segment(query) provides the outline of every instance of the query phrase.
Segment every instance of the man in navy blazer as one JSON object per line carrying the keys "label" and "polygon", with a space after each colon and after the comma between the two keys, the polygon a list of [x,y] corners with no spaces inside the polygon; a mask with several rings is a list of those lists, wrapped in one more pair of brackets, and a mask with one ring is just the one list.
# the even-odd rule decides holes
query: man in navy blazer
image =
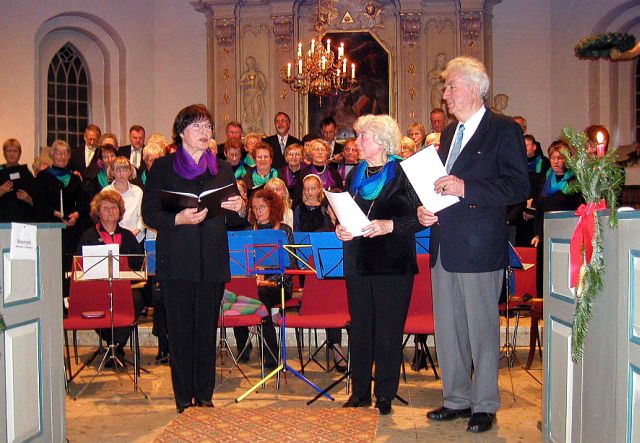
{"label": "man in navy blazer", "polygon": [[433,183],[438,194],[459,196],[459,202],[434,214],[423,206],[418,209],[419,221],[426,226],[431,226],[430,246],[432,273],[436,340],[443,387],[443,406],[426,414],[430,420],[443,421],[470,417],[466,431],[483,432],[491,429],[500,401],[498,386],[498,367],[500,354],[498,301],[508,260],[507,206],[527,199],[529,188],[525,145],[521,129],[512,119],[496,114],[485,108],[484,103],[489,87],[489,79],[481,62],[471,57],[459,57],[450,61],[441,76],[445,79],[444,99],[450,112],[459,120],[443,130],[439,154],[449,174]]}
{"label": "man in navy blazer", "polygon": [[294,144],[301,144],[301,141],[295,137],[289,134],[290,124],[290,116],[284,112],[280,111],[275,115],[274,124],[277,133],[265,138],[264,142],[268,143],[273,149],[273,159],[272,166],[277,169],[281,168],[286,164],[284,154],[284,149],[288,146]]}

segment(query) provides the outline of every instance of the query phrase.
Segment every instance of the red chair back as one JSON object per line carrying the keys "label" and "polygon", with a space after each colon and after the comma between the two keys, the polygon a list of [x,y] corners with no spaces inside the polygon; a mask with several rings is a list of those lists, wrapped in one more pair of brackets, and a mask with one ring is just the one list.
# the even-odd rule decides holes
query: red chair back
{"label": "red chair back", "polygon": [[341,313],[349,313],[348,306],[346,287],[344,279],[319,279],[314,275],[307,275],[305,280],[304,293],[301,306],[300,315],[311,315]]}
{"label": "red chair back", "polygon": [[433,314],[432,286],[431,277],[430,258],[430,254],[419,254],[417,258],[419,273],[415,275],[414,282],[409,309],[409,315],[422,314]]}
{"label": "red chair back", "polygon": [[515,280],[515,292],[514,296],[521,297],[529,293],[533,298],[537,298],[536,287],[536,248],[532,247],[516,247],[515,249],[524,264],[529,265],[533,265],[529,269],[523,270],[514,270],[513,273]]}
{"label": "red chair back", "polygon": [[[104,280],[94,280],[78,281],[71,279],[68,317],[65,321],[65,329],[87,329],[110,327],[111,321],[109,314],[110,305],[109,294],[109,283]],[[136,319],[130,281],[126,280],[112,280],[112,287],[114,318],[114,326],[119,327],[134,325]],[[86,318],[87,313],[104,312],[104,317],[98,318]]]}
{"label": "red chair back", "polygon": [[234,277],[226,284],[225,288],[230,291],[236,294],[256,299],[259,299],[257,285],[257,281],[255,277]]}

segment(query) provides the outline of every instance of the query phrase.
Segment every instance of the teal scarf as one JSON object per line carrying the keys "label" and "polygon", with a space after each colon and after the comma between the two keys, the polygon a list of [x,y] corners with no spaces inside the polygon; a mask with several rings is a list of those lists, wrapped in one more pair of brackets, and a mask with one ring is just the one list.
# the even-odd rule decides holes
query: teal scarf
{"label": "teal scarf", "polygon": [[395,177],[397,165],[401,157],[393,156],[388,156],[388,161],[380,172],[368,177],[366,175],[368,165],[366,161],[361,162],[357,165],[354,174],[354,178],[350,190],[352,195],[359,195],[366,200],[372,200],[378,197],[384,186],[388,183]]}
{"label": "teal scarf", "polygon": [[141,174],[140,178],[143,185],[146,185],[147,177],[147,170],[144,170]]}
{"label": "teal scarf", "polygon": [[52,175],[58,179],[62,184],[65,189],[69,184],[71,176],[71,171],[65,168],[61,168],[56,166],[53,166],[48,168],[44,171]]}
{"label": "teal scarf", "polygon": [[240,179],[242,177],[246,174],[246,169],[245,164],[241,162],[238,166],[236,170],[234,171],[234,175],[236,179]]}
{"label": "teal scarf", "polygon": [[540,196],[549,197],[555,194],[560,191],[565,195],[569,194],[569,185],[568,181],[573,177],[573,172],[568,170],[564,175],[558,182],[557,175],[554,173],[552,168],[549,168],[546,174],[546,179]]}
{"label": "teal scarf", "polygon": [[276,178],[279,176],[278,175],[277,171],[273,168],[272,167],[270,171],[265,177],[261,177],[258,173],[256,168],[252,174],[252,180],[255,188],[263,185],[272,178]]}
{"label": "teal scarf", "polygon": [[109,183],[107,176],[106,170],[102,170],[98,173],[97,178],[97,179],[101,187],[101,188],[105,188]]}

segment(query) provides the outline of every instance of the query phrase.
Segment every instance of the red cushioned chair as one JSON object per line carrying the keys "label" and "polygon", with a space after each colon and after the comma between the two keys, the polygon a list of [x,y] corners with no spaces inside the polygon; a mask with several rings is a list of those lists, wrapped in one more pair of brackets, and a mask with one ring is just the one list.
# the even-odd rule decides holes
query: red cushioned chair
{"label": "red cushioned chair", "polygon": [[[68,316],[63,323],[65,346],[67,354],[68,382],[72,380],[102,352],[101,339],[98,337],[99,347],[89,359],[72,375],[71,373],[70,356],[67,331],[73,331],[74,348],[76,361],[78,363],[77,339],[77,330],[110,329],[112,325],[110,312],[109,285],[106,280],[93,280],[79,281],[72,278],[70,285],[70,292]],[[134,387],[137,391],[137,379],[139,375],[139,352],[138,329],[130,282],[126,280],[112,280],[113,308],[113,324],[114,328],[131,327],[131,341],[134,351]]]}
{"label": "red cushioned chair", "polygon": [[[301,365],[300,373],[304,373],[304,369],[312,360],[324,368],[315,358],[318,353],[322,348],[326,348],[328,362],[328,350],[326,340],[317,347],[313,353],[311,349],[311,340],[309,340],[309,359],[304,363],[302,353],[302,335],[304,329],[317,329],[346,328],[350,320],[345,283],[344,279],[319,279],[314,275],[306,275],[303,300],[299,313],[291,313],[286,315],[286,328],[295,328],[299,360]],[[282,326],[282,319],[278,319],[278,325]],[[347,361],[349,356],[343,356]]]}
{"label": "red cushioned chair", "polygon": [[[419,271],[414,278],[414,282],[408,314],[407,318],[405,322],[404,333],[406,336],[403,343],[403,350],[412,335],[422,335],[427,336],[435,334],[431,279],[430,254],[421,254],[417,256]],[[426,356],[433,370],[435,378],[439,380],[439,375],[425,340],[416,340],[415,352],[423,352]],[[403,358],[402,367],[403,378],[406,382],[405,362]]]}

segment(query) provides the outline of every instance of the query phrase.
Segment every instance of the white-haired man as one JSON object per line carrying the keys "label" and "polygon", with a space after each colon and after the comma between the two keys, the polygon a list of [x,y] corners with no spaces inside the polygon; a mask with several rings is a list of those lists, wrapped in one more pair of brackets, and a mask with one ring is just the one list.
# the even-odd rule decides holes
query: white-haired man
{"label": "white-haired man", "polygon": [[491,429],[500,401],[498,386],[499,342],[498,302],[508,257],[506,206],[527,199],[529,187],[525,146],[521,129],[512,119],[494,113],[483,106],[489,87],[489,79],[481,62],[471,57],[459,57],[450,61],[442,74],[445,81],[444,99],[450,112],[459,120],[443,130],[439,154],[449,174],[435,181],[436,193],[459,196],[459,202],[435,214],[422,207],[418,209],[419,221],[426,226],[431,226],[430,245],[437,347],[443,386],[443,406],[426,414],[430,420],[443,421],[470,417],[466,429],[471,432],[483,432]]}

